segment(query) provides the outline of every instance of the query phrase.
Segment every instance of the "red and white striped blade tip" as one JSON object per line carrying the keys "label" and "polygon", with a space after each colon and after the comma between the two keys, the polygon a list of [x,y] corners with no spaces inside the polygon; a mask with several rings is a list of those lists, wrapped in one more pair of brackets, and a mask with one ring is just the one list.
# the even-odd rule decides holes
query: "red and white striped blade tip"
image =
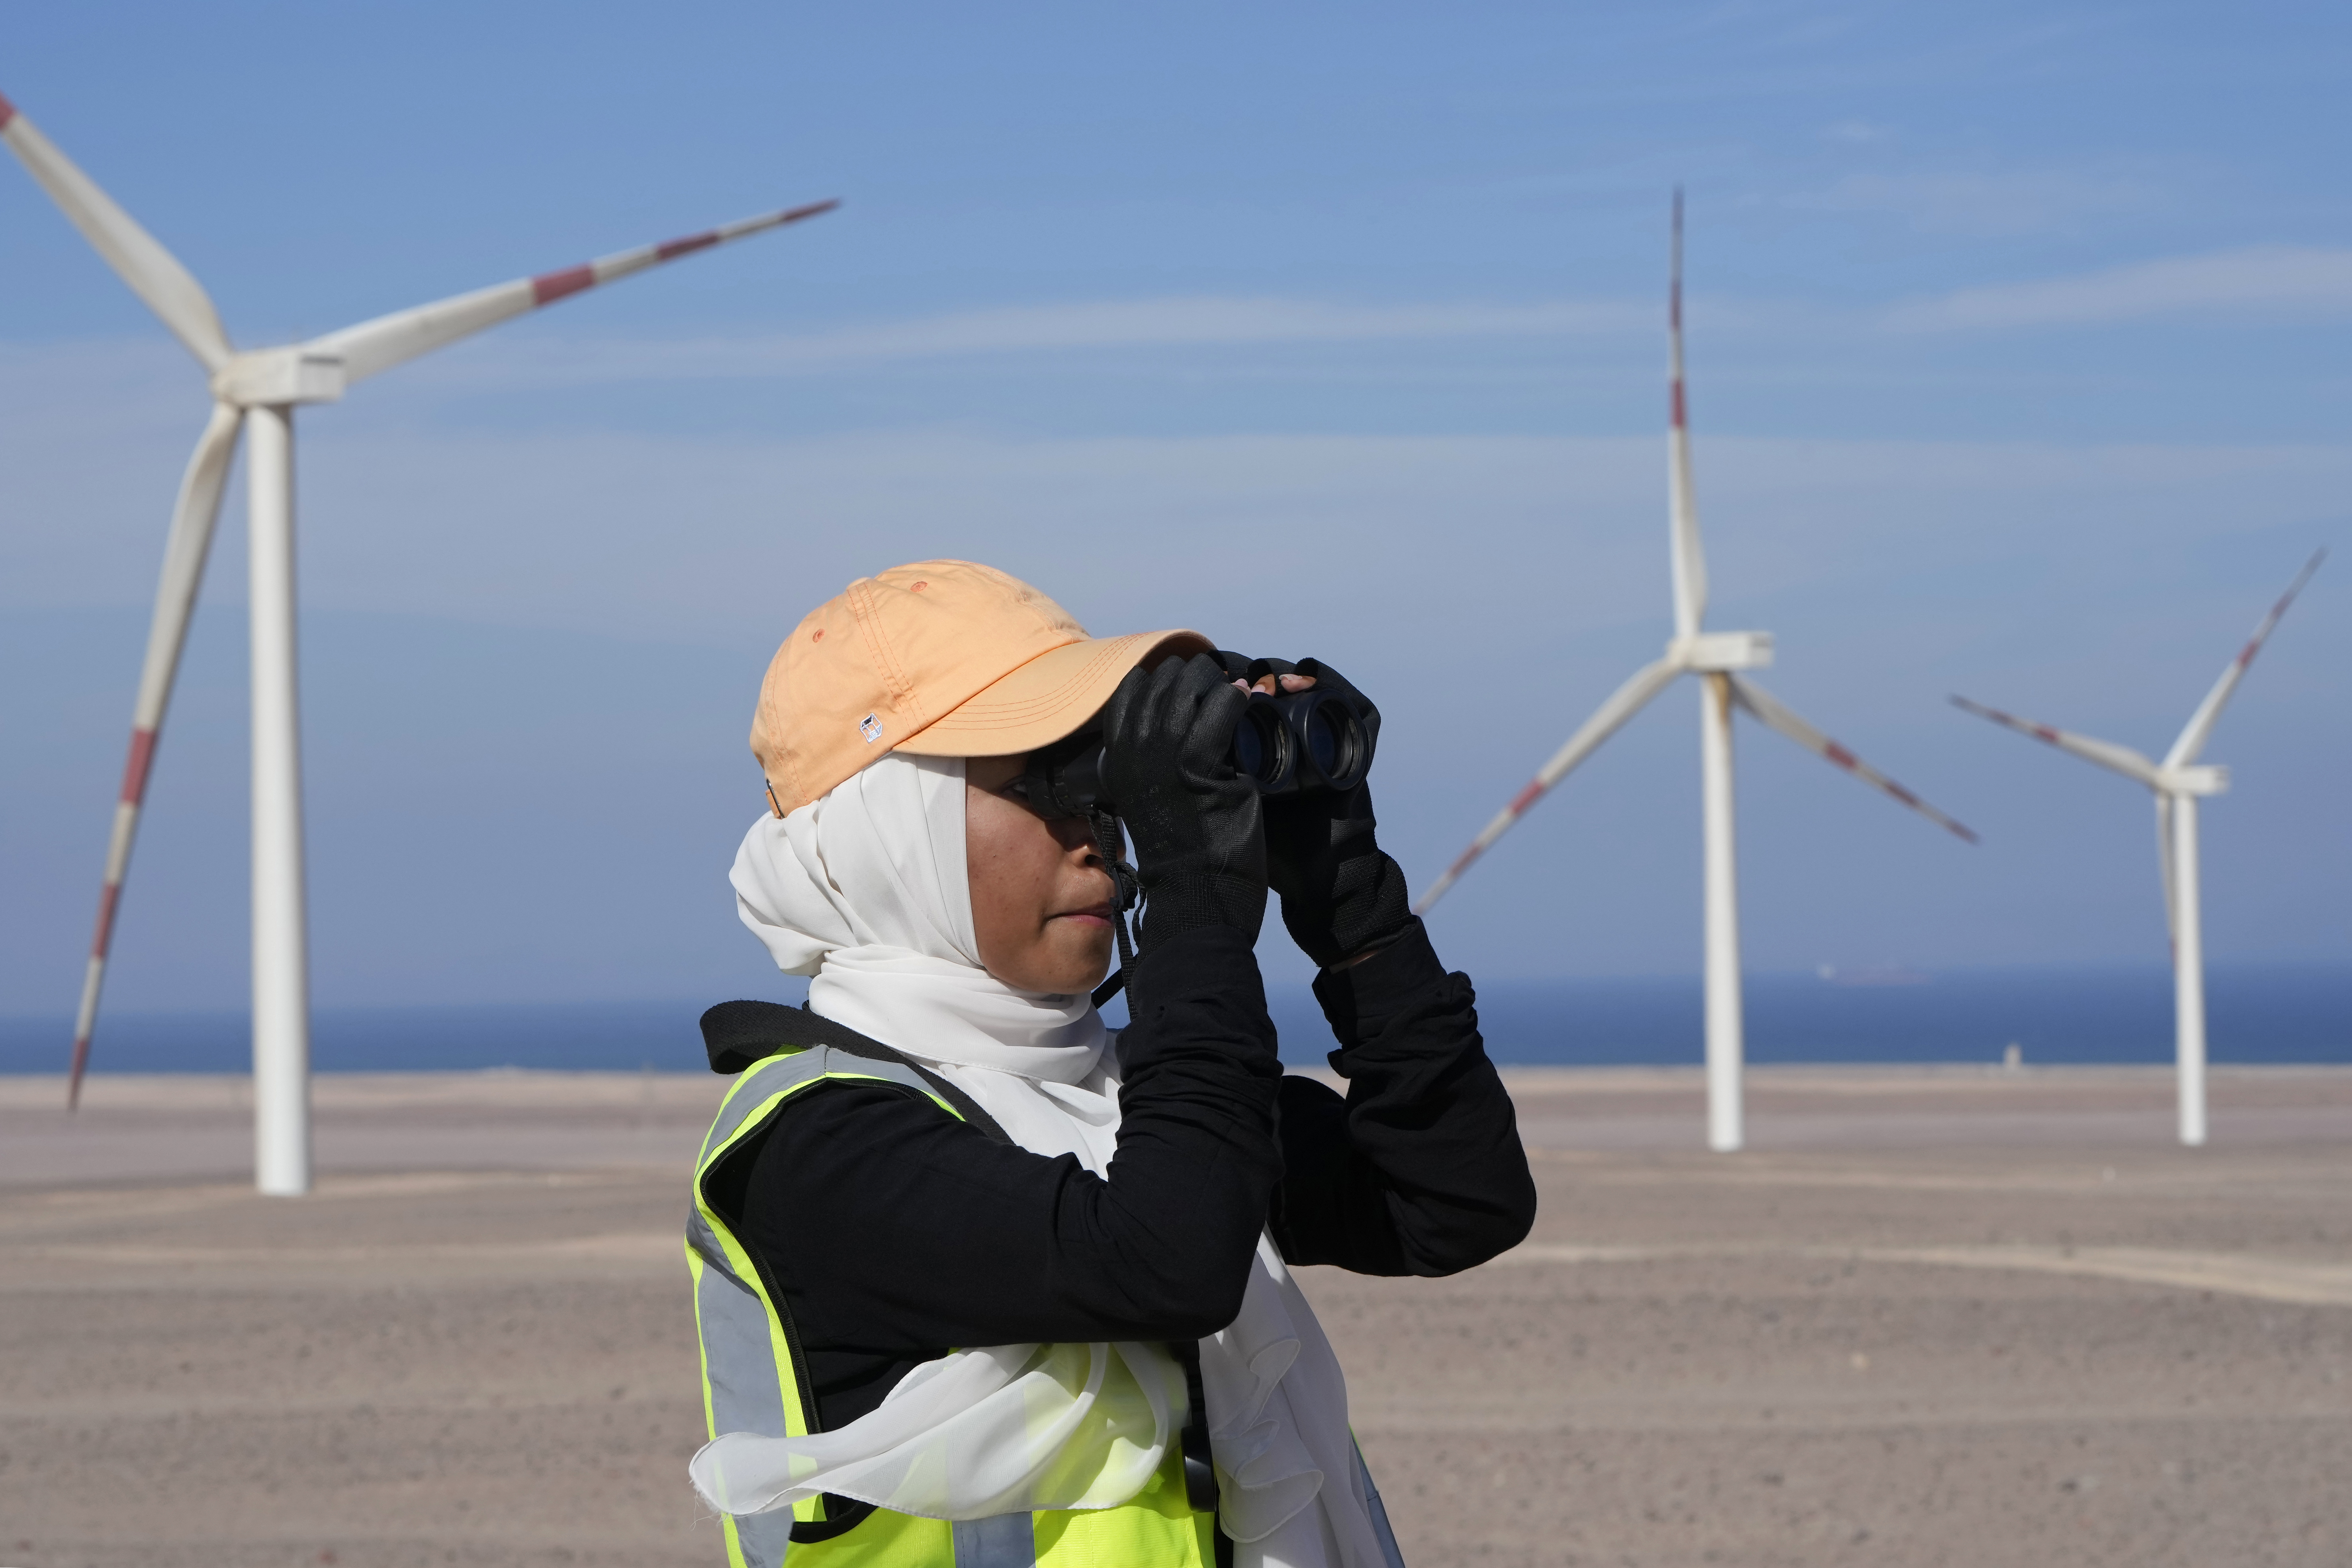
{"label": "red and white striped blade tip", "polygon": [[1971,845],[1981,842],[1976,831],[1929,804],[1898,782],[1861,762],[1855,754],[1834,740],[1826,739],[1820,754],[1833,764],[1864,783],[1874,786],[1899,803],[1926,816]]}
{"label": "red and white striped blade tip", "polygon": [[2046,724],[2022,718],[1953,693],[1948,700],[1954,705],[1965,710],[2011,728],[2053,745],[2061,745],[2064,732]]}
{"label": "red and white striped blade tip", "polygon": [[634,271],[646,265],[656,265],[721,244],[726,240],[804,220],[834,210],[841,205],[841,198],[831,198],[795,208],[785,209],[663,242],[641,250],[620,253],[530,278],[533,307],[541,307],[594,287],[607,279],[599,270],[601,267],[651,255],[625,271]]}
{"label": "red and white striped blade tip", "polygon": [[1851,750],[1802,719],[1753,683],[1733,676],[1733,690],[1739,702],[1759,721],[1855,778],[1926,817],[1970,844],[1980,842],[1976,833],[1862,759]]}
{"label": "red and white striped blade tip", "polygon": [[1549,787],[1539,780],[1530,782],[1471,843],[1413,906],[1413,913],[1424,912],[1511,827],[1516,826],[1533,804],[1548,793]]}
{"label": "red and white striped blade tip", "polygon": [[2242,668],[2249,667],[2268,637],[2280,623],[2292,604],[2310,580],[2326,558],[2327,552],[2323,546],[2308,561],[2284,592],[2269,610],[2253,636],[2241,651],[2237,662]]}
{"label": "red and white striped blade tip", "polygon": [[1862,761],[1845,746],[1824,735],[1819,748],[1808,747],[1834,766],[1925,816],[1971,845],[1980,842],[1978,833],[1930,805],[1901,784]]}

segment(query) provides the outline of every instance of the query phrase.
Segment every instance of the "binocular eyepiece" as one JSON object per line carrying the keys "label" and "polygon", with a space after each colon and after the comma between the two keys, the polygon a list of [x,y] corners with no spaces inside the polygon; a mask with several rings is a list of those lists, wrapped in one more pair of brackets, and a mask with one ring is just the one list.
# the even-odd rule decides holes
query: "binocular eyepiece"
{"label": "binocular eyepiece", "polygon": [[[1378,721],[1360,702],[1320,686],[1292,694],[1251,693],[1231,739],[1229,757],[1238,774],[1250,780],[1263,795],[1351,791],[1361,783],[1372,763]],[[1098,812],[1118,814],[1103,780],[1104,748],[1101,729],[1093,724],[1030,755],[1024,773],[1009,787],[1034,811],[1048,817],[1087,816]],[[1252,679],[1265,672],[1255,662],[1249,667]]]}
{"label": "binocular eyepiece", "polygon": [[1024,772],[1008,788],[1023,799],[1033,813],[1047,818],[1089,817],[1098,813],[1118,816],[1117,805],[1110,800],[1102,776],[1105,753],[1101,730],[1093,723],[1076,733],[1029,754]]}

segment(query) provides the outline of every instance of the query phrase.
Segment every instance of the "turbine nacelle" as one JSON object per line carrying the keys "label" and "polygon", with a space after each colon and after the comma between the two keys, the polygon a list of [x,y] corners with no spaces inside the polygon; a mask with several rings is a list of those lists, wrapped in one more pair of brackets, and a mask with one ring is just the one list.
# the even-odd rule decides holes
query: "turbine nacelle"
{"label": "turbine nacelle", "polygon": [[1664,658],[1678,668],[1694,673],[1718,673],[1769,667],[1772,663],[1774,646],[1771,633],[1757,631],[1706,632],[1668,639]]}
{"label": "turbine nacelle", "polygon": [[216,400],[242,408],[321,403],[341,400],[346,386],[345,363],[341,357],[296,346],[247,352],[237,354],[211,377],[210,387]]}
{"label": "turbine nacelle", "polygon": [[2172,767],[2160,767],[2157,770],[2155,786],[2160,793],[2176,795],[2204,796],[2219,795],[2230,787],[2229,767],[2220,764],[2190,764]]}

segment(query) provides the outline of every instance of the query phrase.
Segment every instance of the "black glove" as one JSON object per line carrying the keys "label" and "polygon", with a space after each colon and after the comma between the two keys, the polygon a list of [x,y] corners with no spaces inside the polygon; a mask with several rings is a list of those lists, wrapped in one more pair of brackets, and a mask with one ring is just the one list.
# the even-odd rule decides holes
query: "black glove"
{"label": "black glove", "polygon": [[[1402,869],[1375,845],[1375,820],[1367,781],[1348,792],[1323,791],[1266,797],[1263,802],[1269,886],[1280,896],[1283,922],[1301,950],[1327,969],[1391,942],[1413,922]],[[1340,675],[1312,658],[1296,664],[1263,658],[1248,664],[1250,676],[1294,674],[1315,678],[1318,689],[1344,697],[1362,713],[1368,745],[1378,741],[1379,710]],[[1237,656],[1220,654],[1228,663]]]}
{"label": "black glove", "polygon": [[1152,671],[1132,670],[1105,707],[1103,780],[1132,841],[1145,906],[1141,939],[1146,952],[1184,931],[1216,923],[1238,928],[1254,943],[1262,925],[1266,896],[1266,856],[1257,790],[1231,764],[1231,741],[1247,698],[1234,687],[1216,659],[1202,654],[1187,660],[1167,659]]}

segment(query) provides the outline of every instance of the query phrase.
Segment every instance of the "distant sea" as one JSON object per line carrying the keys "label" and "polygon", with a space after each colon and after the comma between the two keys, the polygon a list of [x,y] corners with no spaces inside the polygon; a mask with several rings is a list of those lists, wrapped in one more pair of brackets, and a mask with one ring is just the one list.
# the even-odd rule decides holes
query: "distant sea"
{"label": "distant sea", "polygon": [[[2162,1063],[2173,1056],[2170,971],[2155,967],[1749,975],[1746,988],[1748,1059],[1763,1063],[1994,1063],[2015,1042],[2026,1063]],[[312,1055],[318,1070],[437,1070],[495,1068],[695,1070],[705,1063],[695,1022],[705,1003],[686,1001],[318,1009]],[[1493,981],[1478,988],[1479,1015],[1490,1054],[1504,1064],[1693,1065],[1702,1058],[1700,989],[1696,978]],[[2217,967],[2208,977],[2211,1058],[2238,1063],[2352,1062],[2352,966],[2247,966]],[[238,1012],[122,1013],[104,1015],[93,1049],[94,1071],[234,1073],[249,1068],[248,1019]],[[70,1053],[68,1018],[0,1015],[0,1073],[61,1072]],[[1330,1047],[1327,1029],[1306,986],[1276,986],[1272,1000],[1286,1061],[1312,1065]]]}

